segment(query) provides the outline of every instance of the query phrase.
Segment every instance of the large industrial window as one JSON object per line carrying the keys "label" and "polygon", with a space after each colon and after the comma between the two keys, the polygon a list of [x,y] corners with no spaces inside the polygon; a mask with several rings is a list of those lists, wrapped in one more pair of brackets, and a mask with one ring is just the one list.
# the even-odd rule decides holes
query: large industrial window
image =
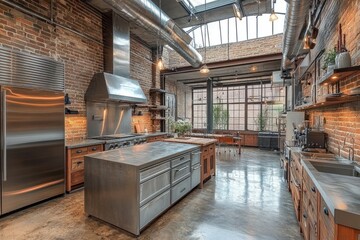
{"label": "large industrial window", "polygon": [[[256,84],[250,84],[238,86],[220,87],[214,87],[213,92],[213,129],[218,130],[239,130],[262,131],[277,131],[277,118],[279,117],[279,113],[284,110],[285,98],[285,94],[281,87],[274,87],[269,83],[260,83]],[[197,129],[204,129],[207,127],[206,120],[206,89],[193,89],[193,127]]]}
{"label": "large industrial window", "polygon": [[193,115],[192,113],[193,119],[193,128],[200,129],[206,129],[207,125],[207,112],[206,101],[207,103],[206,97],[207,93],[206,89],[194,89],[193,92]]}

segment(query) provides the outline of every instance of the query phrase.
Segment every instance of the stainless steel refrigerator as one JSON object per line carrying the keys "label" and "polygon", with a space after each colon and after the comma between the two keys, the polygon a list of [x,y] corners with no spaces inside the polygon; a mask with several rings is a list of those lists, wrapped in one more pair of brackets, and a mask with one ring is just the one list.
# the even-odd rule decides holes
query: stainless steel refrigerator
{"label": "stainless steel refrigerator", "polygon": [[0,215],[2,215],[32,204],[64,193],[64,99],[64,93],[49,91],[1,86],[1,163],[0,167],[1,182]]}

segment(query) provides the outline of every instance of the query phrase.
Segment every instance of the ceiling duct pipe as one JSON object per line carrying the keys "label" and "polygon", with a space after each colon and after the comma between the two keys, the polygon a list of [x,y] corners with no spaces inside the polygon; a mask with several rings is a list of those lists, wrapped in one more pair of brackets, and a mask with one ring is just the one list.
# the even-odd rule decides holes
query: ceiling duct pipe
{"label": "ceiling duct pipe", "polygon": [[284,31],[283,40],[283,48],[282,69],[285,70],[289,69],[290,63],[291,65],[291,59],[304,52],[300,49],[302,45],[305,32],[307,25],[306,23],[310,5],[310,0],[289,0],[286,14],[285,19]]}
{"label": "ceiling duct pipe", "polygon": [[191,37],[179,27],[176,24],[169,16],[150,0],[87,0],[85,1],[103,12],[108,11],[111,9],[122,15],[125,18],[143,28],[149,31],[160,38],[167,43],[179,54],[195,68],[202,66],[202,57],[199,52],[190,45]]}

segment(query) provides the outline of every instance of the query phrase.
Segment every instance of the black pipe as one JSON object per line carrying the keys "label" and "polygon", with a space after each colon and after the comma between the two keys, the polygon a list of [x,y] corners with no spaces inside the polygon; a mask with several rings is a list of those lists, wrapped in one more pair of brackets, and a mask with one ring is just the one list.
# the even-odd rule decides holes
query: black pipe
{"label": "black pipe", "polygon": [[213,131],[213,87],[212,80],[213,79],[209,78],[207,80],[207,133],[212,133]]}

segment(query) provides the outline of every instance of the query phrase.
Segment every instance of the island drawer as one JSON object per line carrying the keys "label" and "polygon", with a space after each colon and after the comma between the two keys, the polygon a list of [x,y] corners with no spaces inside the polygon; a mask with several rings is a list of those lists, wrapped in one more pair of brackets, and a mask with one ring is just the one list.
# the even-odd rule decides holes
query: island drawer
{"label": "island drawer", "polygon": [[173,161],[171,161],[172,167],[174,167],[185,162],[190,161],[191,157],[191,154],[190,153],[186,153],[186,154],[181,155],[171,160]]}
{"label": "island drawer", "polygon": [[170,162],[166,162],[164,163],[159,165],[153,166],[152,167],[145,170],[142,170],[140,173],[140,183],[145,181],[158,175],[168,170],[170,170]]}
{"label": "island drawer", "polygon": [[189,176],[190,174],[190,162],[187,162],[181,165],[177,165],[179,166],[172,168],[172,184],[175,184],[179,182],[183,179]]}
{"label": "island drawer", "polygon": [[200,164],[196,164],[191,167],[191,189],[195,187],[199,184],[200,184],[201,174],[201,166]]}
{"label": "island drawer", "polygon": [[187,193],[190,191],[191,187],[191,182],[189,177],[182,181],[171,189],[171,204],[175,203],[176,202]]}
{"label": "island drawer", "polygon": [[168,190],[143,206],[140,209],[140,229],[141,229],[154,219],[156,217],[164,211],[169,207],[170,207],[170,190]]}
{"label": "island drawer", "polygon": [[170,170],[166,172],[161,174],[153,178],[152,178],[147,181],[140,184],[140,204],[141,206],[153,198],[157,196],[157,195],[170,187]]}
{"label": "island drawer", "polygon": [[200,163],[201,155],[201,151],[199,150],[197,151],[195,151],[191,152],[191,165],[194,165]]}

